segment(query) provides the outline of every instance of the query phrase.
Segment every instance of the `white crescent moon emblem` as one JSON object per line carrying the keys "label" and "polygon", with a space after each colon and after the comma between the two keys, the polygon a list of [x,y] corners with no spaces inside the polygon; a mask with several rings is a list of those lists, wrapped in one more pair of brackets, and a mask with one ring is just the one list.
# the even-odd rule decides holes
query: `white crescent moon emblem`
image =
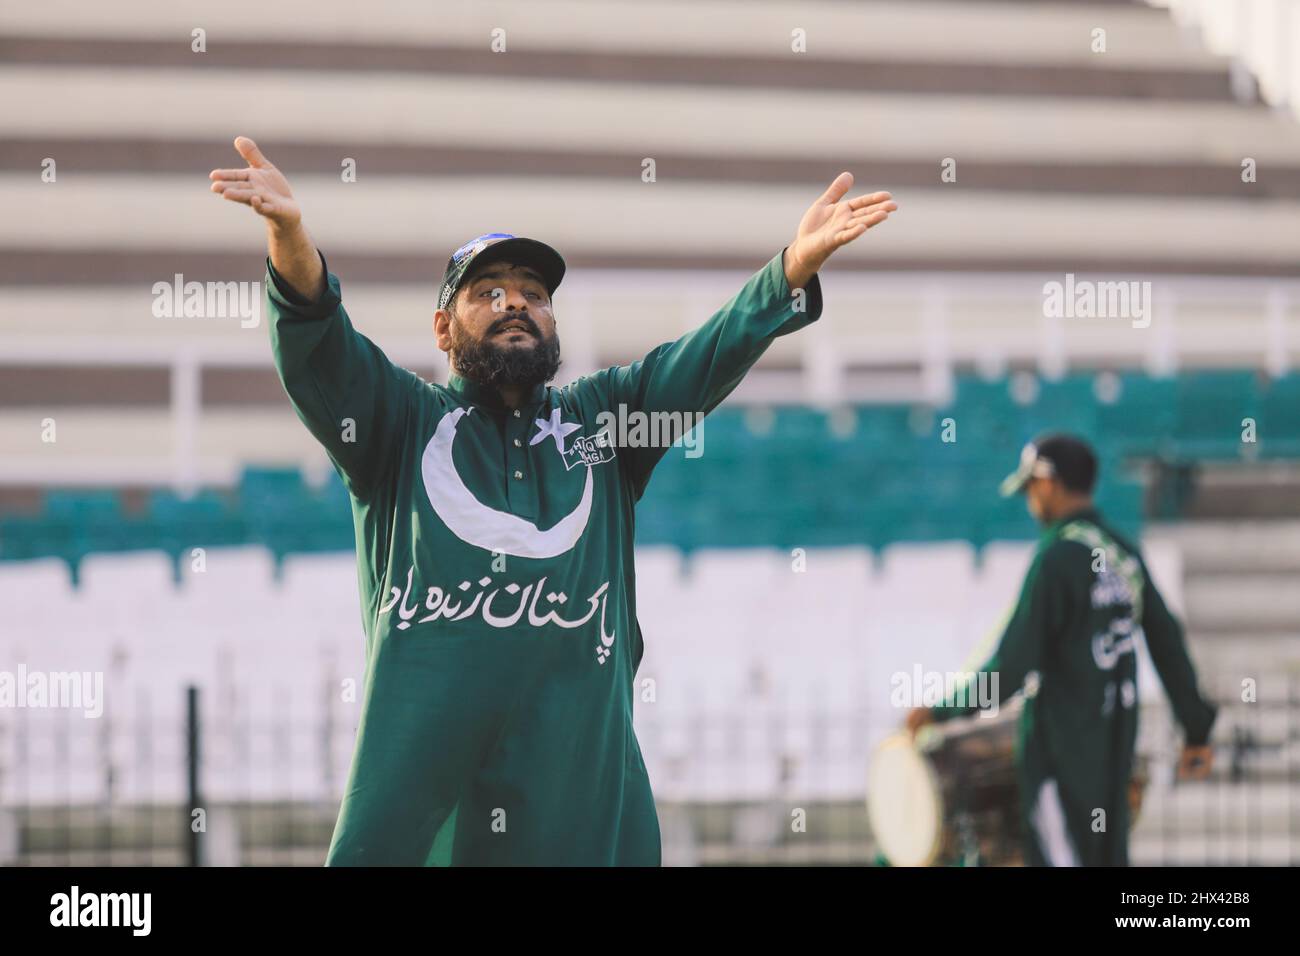
{"label": "white crescent moon emblem", "polygon": [[466,543],[489,551],[530,558],[551,558],[572,549],[584,532],[590,514],[593,492],[592,473],[588,466],[582,498],[576,508],[548,530],[542,531],[526,519],[482,505],[462,480],[454,466],[452,452],[458,422],[468,411],[457,407],[443,416],[422,455],[421,469],[426,492],[434,511],[452,533]]}

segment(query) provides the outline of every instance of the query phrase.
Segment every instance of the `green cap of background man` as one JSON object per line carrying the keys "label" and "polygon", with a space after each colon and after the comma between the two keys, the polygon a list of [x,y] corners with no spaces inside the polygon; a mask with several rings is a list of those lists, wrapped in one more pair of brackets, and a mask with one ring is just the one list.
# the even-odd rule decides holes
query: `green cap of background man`
{"label": "green cap of background man", "polygon": [[1018,468],[1003,480],[999,489],[1002,496],[1009,497],[1022,491],[1032,478],[1059,478],[1068,489],[1082,493],[1090,493],[1095,483],[1098,469],[1096,454],[1088,443],[1073,435],[1058,433],[1044,436],[1026,444],[1022,450]]}

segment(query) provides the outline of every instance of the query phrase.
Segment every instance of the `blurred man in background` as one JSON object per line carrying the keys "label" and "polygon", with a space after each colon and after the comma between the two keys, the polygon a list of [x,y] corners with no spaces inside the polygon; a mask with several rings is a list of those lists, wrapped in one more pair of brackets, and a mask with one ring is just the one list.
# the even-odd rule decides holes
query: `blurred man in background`
{"label": "blurred man in background", "polygon": [[[1182,778],[1208,775],[1212,751],[1207,745],[1216,709],[1201,697],[1180,627],[1156,589],[1138,549],[1108,525],[1092,501],[1099,466],[1094,452],[1082,439],[1054,433],[1025,446],[1018,469],[1002,483],[1002,495],[1024,494],[1030,514],[1045,527],[1016,607],[996,650],[980,672],[999,675],[996,686],[1003,701],[1026,685],[1018,757],[1026,861],[1034,866],[1128,865],[1129,795],[1138,722],[1136,639],[1142,633],[1186,739],[1178,767]],[[974,715],[977,697],[959,688],[938,707],[913,709],[906,722],[913,733],[927,723]]]}

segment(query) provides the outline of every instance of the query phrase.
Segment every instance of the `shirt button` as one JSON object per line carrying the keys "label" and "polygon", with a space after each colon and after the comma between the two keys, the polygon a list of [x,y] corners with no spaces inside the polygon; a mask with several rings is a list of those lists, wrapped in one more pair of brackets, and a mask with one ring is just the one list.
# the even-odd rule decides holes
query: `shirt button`
{"label": "shirt button", "polygon": [[514,474],[514,478],[518,480],[523,478],[523,474],[522,471],[515,470]]}
{"label": "shirt button", "polygon": [[521,413],[519,409],[515,409],[513,415],[517,418],[521,417]]}
{"label": "shirt button", "polygon": [[517,438],[513,442],[515,447],[522,447],[522,445],[521,441]]}

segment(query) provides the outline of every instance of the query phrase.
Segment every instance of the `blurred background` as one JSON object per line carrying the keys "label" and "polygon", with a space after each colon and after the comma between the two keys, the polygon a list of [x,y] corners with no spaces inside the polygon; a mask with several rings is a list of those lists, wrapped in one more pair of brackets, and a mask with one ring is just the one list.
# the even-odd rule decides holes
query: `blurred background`
{"label": "blurred background", "polygon": [[[1149,662],[1143,665],[1141,747],[1152,773],[1130,854],[1143,864],[1300,863],[1300,189],[1300,3],[1284,0],[1151,4],[1134,0],[900,0],[896,2],[681,0],[436,3],[66,2],[0,6],[0,639],[0,670],[103,672],[104,712],[0,707],[0,864],[322,864],[332,830],[361,708],[339,688],[362,677],[363,645],[349,501],[327,459],[292,412],[271,364],[264,318],[157,316],[155,282],[261,282],[265,251],[262,224],[207,190],[211,168],[242,165],[230,141],[248,134],[288,176],[358,328],[427,381],[446,380],[430,331],[436,286],[451,249],[486,231],[537,236],[559,248],[571,269],[555,300],[565,358],[560,380],[633,359],[702,322],[788,242],[803,211],[840,169],[854,171],[858,190],[891,189],[901,213],[838,256],[824,274],[825,317],[775,345],[704,429],[702,457],[669,452],[638,511],[638,590],[647,651],[638,676],[637,728],[660,808],[665,864],[878,862],[864,803],[872,748],[903,720],[888,696],[894,672],[953,669],[970,658],[1015,598],[1038,532],[1020,502],[995,495],[1024,441],[1047,428],[1077,431],[1102,455],[1102,509],[1143,542],[1156,582],[1184,621],[1204,690],[1221,705],[1211,781],[1174,784],[1177,732]],[[1045,283],[1149,281],[1149,319],[1049,315]],[[206,809],[206,833],[191,833],[190,806]],[[806,810],[807,832],[791,832],[792,809]]]}

